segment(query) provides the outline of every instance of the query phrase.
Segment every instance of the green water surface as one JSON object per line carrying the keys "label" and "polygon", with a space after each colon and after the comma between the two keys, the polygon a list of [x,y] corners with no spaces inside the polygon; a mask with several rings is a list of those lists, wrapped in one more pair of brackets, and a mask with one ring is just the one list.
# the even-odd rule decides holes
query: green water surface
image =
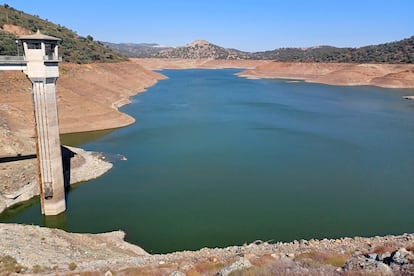
{"label": "green water surface", "polygon": [[160,82],[146,92],[133,98],[133,103],[121,109],[138,120],[134,125],[107,133],[77,135],[66,138],[69,143],[80,144],[87,149],[126,157],[127,161],[116,161],[113,169],[102,177],[71,188],[67,196],[67,213],[53,218],[42,218],[38,201],[11,209],[0,217],[1,221],[57,226],[69,231],[94,233],[121,229],[127,232],[127,239],[154,253],[162,253],[180,250],[243,244],[257,240],[287,241],[297,239],[394,234],[414,231],[414,101],[403,100],[401,97],[414,91],[384,89],[372,87],[343,87],[282,80],[248,80],[234,76],[237,70],[198,70],[162,70],[169,79]]}

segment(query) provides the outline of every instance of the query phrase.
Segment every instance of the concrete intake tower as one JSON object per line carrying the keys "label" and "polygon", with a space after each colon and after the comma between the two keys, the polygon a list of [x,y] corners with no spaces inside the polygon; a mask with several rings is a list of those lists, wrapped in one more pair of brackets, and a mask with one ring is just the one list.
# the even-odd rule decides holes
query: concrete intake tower
{"label": "concrete intake tower", "polygon": [[40,193],[41,209],[43,215],[56,215],[65,211],[66,207],[61,147],[59,133],[56,93],[56,82],[59,75],[59,68],[58,43],[62,40],[51,36],[44,35],[39,32],[32,35],[20,36],[20,40],[23,44],[26,66],[22,69],[32,83],[32,92],[35,118],[36,128],[36,145],[39,171]]}

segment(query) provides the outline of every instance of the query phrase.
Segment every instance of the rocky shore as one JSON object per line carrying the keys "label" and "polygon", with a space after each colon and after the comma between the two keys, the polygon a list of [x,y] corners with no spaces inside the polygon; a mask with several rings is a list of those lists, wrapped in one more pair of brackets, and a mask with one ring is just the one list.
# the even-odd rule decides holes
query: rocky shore
{"label": "rocky shore", "polygon": [[[0,162],[0,214],[7,208],[19,203],[30,199],[40,194],[37,173],[37,160],[35,156],[33,140],[22,139],[0,128],[0,144],[10,147],[7,152],[9,157],[0,158],[4,162]],[[112,168],[112,164],[104,160],[104,156],[101,153],[85,151],[79,148],[64,146],[62,147],[64,170],[64,174],[68,185],[90,180],[99,177]],[[10,159],[5,161],[3,159]]]}
{"label": "rocky shore", "polygon": [[60,230],[28,225],[0,224],[0,274],[19,273],[73,275],[77,274],[110,275],[300,275],[414,275],[414,234],[406,234],[395,236],[364,238],[360,237],[350,238],[294,241],[289,243],[270,243],[258,241],[251,244],[221,248],[206,248],[196,251],[186,251],[167,254],[150,255],[139,247],[128,243],[123,240],[125,233],[118,231],[101,234],[80,234],[70,233]]}

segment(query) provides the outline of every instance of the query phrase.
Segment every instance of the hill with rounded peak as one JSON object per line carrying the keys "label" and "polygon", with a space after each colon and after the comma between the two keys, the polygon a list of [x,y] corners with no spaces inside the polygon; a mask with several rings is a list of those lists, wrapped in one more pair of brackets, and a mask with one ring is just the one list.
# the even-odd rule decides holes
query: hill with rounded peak
{"label": "hill with rounded peak", "polygon": [[233,49],[224,48],[217,45],[211,43],[205,40],[196,40],[186,45],[181,47],[162,50],[152,55],[151,57],[164,58],[170,58],[193,59],[226,59],[230,60],[237,59],[250,59],[250,53],[245,52]]}
{"label": "hill with rounded peak", "polygon": [[[103,62],[111,62],[124,61],[128,58],[118,52],[106,46],[102,43],[94,40],[91,35],[84,37],[80,36],[75,32],[63,26],[42,19],[37,16],[31,15],[15,9],[6,4],[0,6],[0,55],[17,55],[18,51],[15,42],[19,35],[32,34],[39,30],[44,34],[56,37],[62,39],[62,43],[59,54],[63,56],[63,61],[82,64],[86,63]],[[19,49],[21,54],[23,49]]]}
{"label": "hill with rounded peak", "polygon": [[211,44],[211,43],[205,40],[199,39],[187,44],[187,45],[184,46],[189,47],[196,47],[196,45],[206,45]]}

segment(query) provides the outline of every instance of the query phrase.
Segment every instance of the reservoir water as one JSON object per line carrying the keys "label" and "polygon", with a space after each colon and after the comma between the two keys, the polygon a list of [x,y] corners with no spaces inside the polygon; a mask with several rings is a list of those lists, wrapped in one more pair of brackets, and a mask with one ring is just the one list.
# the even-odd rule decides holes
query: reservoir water
{"label": "reservoir water", "polygon": [[10,209],[0,217],[0,221],[54,226],[58,226],[68,231],[96,233],[121,229],[127,233],[127,240],[139,245],[149,252],[162,253],[180,250],[243,244],[257,240],[288,241],[296,239],[327,238],[397,234],[414,231],[414,101],[403,100],[402,96],[412,91],[384,89],[372,87],[345,87],[280,80],[248,80],[234,75],[238,70],[162,70],[169,80],[161,81],[146,92],[133,98],[133,103],[121,109],[137,119],[134,125],[102,134],[67,136],[66,140],[84,138],[82,148],[108,153],[109,156],[124,155],[127,161],[115,161],[114,168],[98,179],[72,187],[67,196],[68,211],[60,216],[46,219],[41,216],[38,200]]}

